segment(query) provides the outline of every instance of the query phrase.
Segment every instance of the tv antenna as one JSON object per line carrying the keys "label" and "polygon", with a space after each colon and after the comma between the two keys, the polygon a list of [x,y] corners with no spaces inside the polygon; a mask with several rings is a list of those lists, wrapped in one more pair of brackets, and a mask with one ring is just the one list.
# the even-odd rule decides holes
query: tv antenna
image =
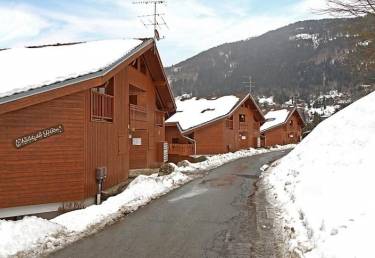
{"label": "tv antenna", "polygon": [[254,84],[255,84],[252,79],[252,76],[249,76],[248,79],[248,81],[244,82],[242,82],[242,84],[246,84],[247,86],[245,87],[249,89],[249,94],[253,94],[252,93],[253,88],[255,88]]}
{"label": "tv antenna", "polygon": [[135,4],[143,4],[148,5],[150,4],[154,6],[154,13],[149,15],[142,15],[137,17],[140,18],[142,23],[146,28],[150,26],[153,26],[154,40],[159,40],[164,38],[165,37],[160,37],[160,35],[158,31],[158,27],[160,30],[162,25],[168,28],[169,28],[163,16],[166,14],[162,13],[158,13],[157,8],[158,4],[165,4],[168,2],[165,0],[147,0],[143,1],[136,1],[132,3]]}

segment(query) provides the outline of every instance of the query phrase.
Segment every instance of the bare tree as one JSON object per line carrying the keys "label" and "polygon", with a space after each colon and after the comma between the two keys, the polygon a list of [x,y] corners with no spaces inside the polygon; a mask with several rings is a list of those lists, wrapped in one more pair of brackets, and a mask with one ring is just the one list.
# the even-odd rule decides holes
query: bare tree
{"label": "bare tree", "polygon": [[323,9],[322,12],[327,13],[334,15],[345,16],[357,16],[355,17],[368,15],[375,16],[375,0],[327,0],[327,8]]}
{"label": "bare tree", "polygon": [[[363,66],[365,67],[360,69],[373,72],[375,69],[375,23],[375,0],[326,0],[327,4],[327,7],[323,9],[318,11],[318,13],[326,14],[330,14],[334,16],[345,17],[362,17],[362,22],[356,25],[354,24],[347,29],[350,30],[354,30],[356,34],[360,35],[363,40],[362,45],[357,50],[356,54],[352,55],[352,61],[356,61]],[[365,63],[361,62],[365,60]]]}

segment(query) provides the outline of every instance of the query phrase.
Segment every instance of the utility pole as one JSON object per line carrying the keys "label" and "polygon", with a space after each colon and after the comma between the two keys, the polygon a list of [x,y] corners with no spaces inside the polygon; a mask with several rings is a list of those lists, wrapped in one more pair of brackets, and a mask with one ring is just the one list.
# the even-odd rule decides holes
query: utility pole
{"label": "utility pole", "polygon": [[[166,14],[162,13],[158,13],[157,8],[158,4],[167,4],[166,0],[146,0],[144,1],[136,1],[132,3],[135,4],[141,4],[148,5],[150,4],[154,6],[153,14],[147,15],[138,16],[138,18],[142,18],[141,19],[142,24],[146,27],[153,26],[153,35],[155,42],[157,39],[157,41],[164,38],[164,37],[161,38],[157,28],[161,29],[161,26],[166,26],[168,29],[168,26],[166,22],[163,17]],[[154,18],[153,19],[153,20],[144,21],[143,19],[145,18],[149,18],[150,17]]]}
{"label": "utility pole", "polygon": [[255,88],[254,84],[255,84],[252,79],[252,76],[249,76],[248,79],[248,81],[244,82],[242,82],[242,84],[246,84],[247,85],[246,88],[249,88],[249,94],[252,94],[252,89]]}

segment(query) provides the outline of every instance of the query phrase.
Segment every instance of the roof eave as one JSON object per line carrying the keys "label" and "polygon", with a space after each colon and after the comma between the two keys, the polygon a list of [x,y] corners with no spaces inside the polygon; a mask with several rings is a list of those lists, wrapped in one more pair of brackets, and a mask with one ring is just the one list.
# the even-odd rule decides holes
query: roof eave
{"label": "roof eave", "polygon": [[8,96],[0,98],[0,105],[15,101],[32,96],[43,93],[53,90],[62,88],[71,85],[79,83],[100,77],[104,76],[110,72],[122,63],[126,61],[136,53],[147,47],[154,42],[152,38],[143,42],[128,53],[124,56],[109,66],[99,71],[79,76],[75,78],[68,79],[63,81],[57,82],[39,87],[37,88],[28,90]]}
{"label": "roof eave", "polygon": [[231,110],[230,112],[222,116],[218,117],[214,119],[198,125],[187,129],[182,131],[183,134],[189,133],[201,127],[203,127],[209,125],[209,124],[217,122],[232,115],[249,97],[253,102],[262,118],[263,118],[263,122],[265,120],[264,116],[262,112],[259,108],[255,101],[251,95],[252,94],[247,94],[243,99],[238,101]]}

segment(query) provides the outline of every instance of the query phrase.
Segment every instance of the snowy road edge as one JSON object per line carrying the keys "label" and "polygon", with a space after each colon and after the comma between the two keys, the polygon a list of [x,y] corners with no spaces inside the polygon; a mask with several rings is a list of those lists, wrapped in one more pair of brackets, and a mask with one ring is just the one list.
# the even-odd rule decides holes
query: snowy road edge
{"label": "snowy road edge", "polygon": [[[205,161],[198,163],[191,163],[187,166],[183,167],[176,167],[176,171],[170,175],[164,176],[150,175],[152,176],[140,176],[135,179],[123,193],[109,199],[101,205],[97,206],[90,206],[85,209],[66,213],[50,221],[33,217],[26,217],[30,222],[24,219],[16,222],[0,220],[0,240],[0,257],[34,257],[47,254],[61,249],[74,242],[82,238],[101,230],[106,226],[114,223],[126,215],[149,203],[154,199],[158,198],[183,185],[195,179],[194,173],[199,174],[206,172],[238,159],[271,152],[290,149],[295,147],[295,145],[288,145],[286,146],[279,146],[269,149],[253,149],[243,150],[233,153],[222,154],[211,156]],[[45,223],[46,232],[38,236],[38,232],[25,232],[29,226],[28,223],[34,223],[39,222],[41,229]],[[18,225],[16,228],[19,232],[14,232],[13,224]],[[153,187],[157,190],[153,192],[148,189]],[[33,234],[27,240],[27,233]],[[108,207],[109,211],[102,211]]]}

